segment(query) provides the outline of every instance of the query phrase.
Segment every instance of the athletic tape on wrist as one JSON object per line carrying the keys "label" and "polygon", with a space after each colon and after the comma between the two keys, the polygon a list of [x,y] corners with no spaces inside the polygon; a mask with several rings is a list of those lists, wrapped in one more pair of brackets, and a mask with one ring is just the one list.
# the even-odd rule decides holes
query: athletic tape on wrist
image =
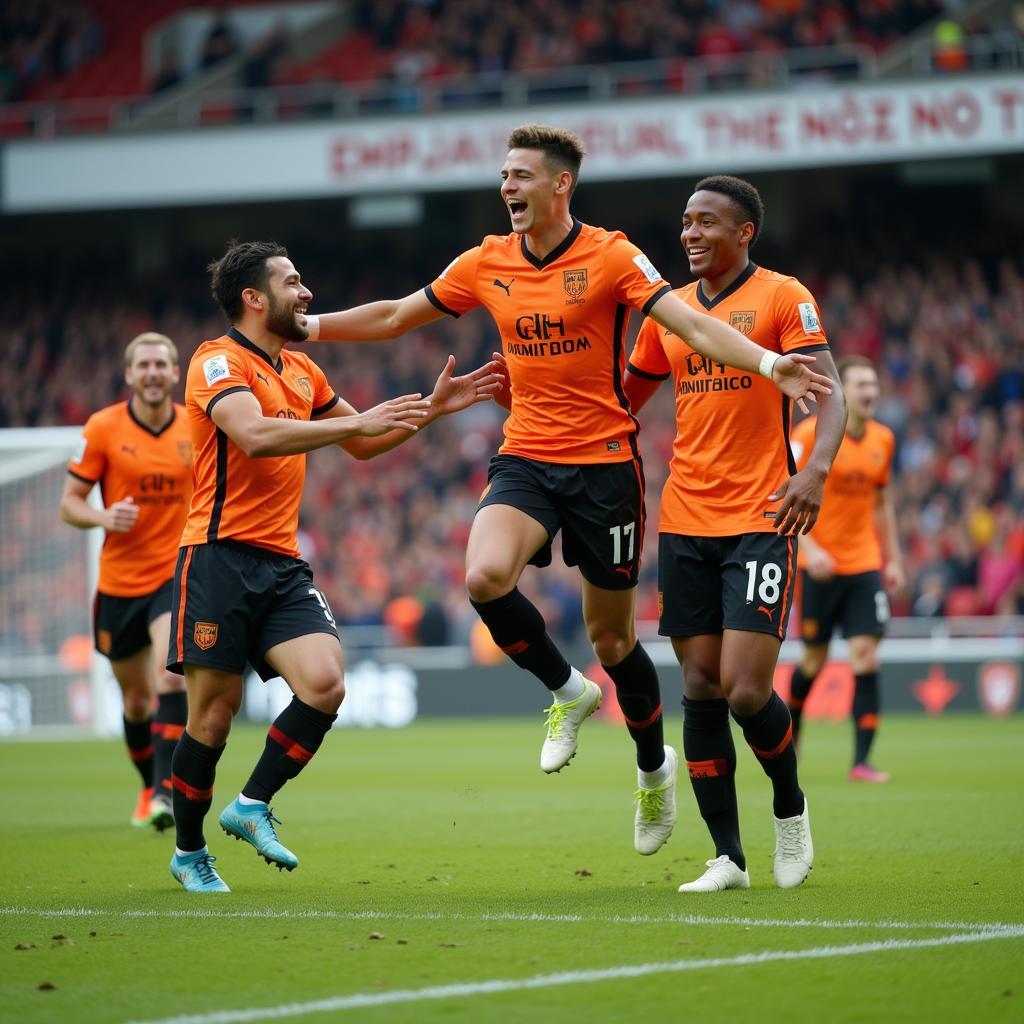
{"label": "athletic tape on wrist", "polygon": [[779,354],[769,351],[765,351],[761,358],[758,370],[759,374],[771,380],[774,366],[777,361],[780,357]]}
{"label": "athletic tape on wrist", "polygon": [[306,327],[308,334],[308,340],[317,340],[319,337],[320,327],[318,315],[306,315]]}

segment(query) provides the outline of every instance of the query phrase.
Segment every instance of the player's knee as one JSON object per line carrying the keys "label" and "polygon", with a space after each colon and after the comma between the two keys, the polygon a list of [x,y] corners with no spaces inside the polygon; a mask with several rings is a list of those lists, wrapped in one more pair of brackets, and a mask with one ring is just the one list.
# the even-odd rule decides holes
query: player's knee
{"label": "player's knee", "polygon": [[145,720],[152,712],[152,696],[148,688],[144,686],[131,686],[123,689],[123,705],[125,718],[130,722],[139,722]]}
{"label": "player's knee", "polygon": [[588,635],[596,656],[603,665],[617,665],[627,657],[636,645],[636,636],[625,636],[622,632],[604,627],[588,628]]}
{"label": "player's knee", "polygon": [[513,590],[514,582],[509,580],[507,574],[497,567],[489,565],[475,565],[467,567],[465,582],[467,593],[472,600],[478,603],[484,603],[501,597]]}
{"label": "player's knee", "polygon": [[232,721],[237,710],[227,699],[219,699],[210,702],[196,711],[190,710],[187,727],[188,733],[199,742],[211,747],[219,747],[225,744],[230,732]]}
{"label": "player's knee", "polygon": [[752,716],[761,710],[770,698],[771,694],[771,686],[766,687],[758,680],[744,678],[736,681],[730,686],[726,686],[726,696],[731,710],[736,714],[742,717]]}
{"label": "player's knee", "polygon": [[319,670],[307,678],[301,688],[296,688],[295,692],[299,699],[320,711],[329,714],[335,714],[343,702],[345,695],[344,672],[341,664],[335,665],[323,665]]}
{"label": "player's knee", "polygon": [[688,700],[703,701],[721,699],[723,695],[717,674],[705,670],[699,665],[687,665],[684,671],[684,694]]}
{"label": "player's knee", "polygon": [[326,681],[322,693],[323,704],[321,710],[331,714],[337,713],[344,699],[346,692],[343,674],[339,673]]}
{"label": "player's knee", "polygon": [[826,659],[826,654],[817,652],[811,653],[805,653],[800,662],[800,668],[803,674],[807,677],[813,679],[820,673],[824,666]]}

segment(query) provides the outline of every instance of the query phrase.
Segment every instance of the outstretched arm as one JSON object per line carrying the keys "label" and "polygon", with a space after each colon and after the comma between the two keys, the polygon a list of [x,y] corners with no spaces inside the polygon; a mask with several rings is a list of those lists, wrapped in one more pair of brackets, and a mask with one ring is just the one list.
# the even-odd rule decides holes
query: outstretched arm
{"label": "outstretched arm", "polygon": [[711,359],[748,372],[758,372],[767,377],[785,394],[802,404],[805,397],[815,400],[816,394],[828,395],[831,391],[832,383],[829,377],[811,371],[806,365],[814,362],[813,357],[798,354],[778,355],[752,342],[726,323],[691,308],[676,295],[670,292],[662,296],[648,312],[651,317],[687,342],[692,348]]}
{"label": "outstretched arm", "polygon": [[312,421],[265,416],[257,398],[250,391],[239,391],[226,395],[215,403],[210,413],[212,420],[247,456],[254,458],[302,454],[358,436],[376,436],[395,430],[412,434],[427,416],[430,402],[415,393],[390,400],[360,414],[354,411],[343,419],[325,417]]}
{"label": "outstretched arm", "polygon": [[[454,377],[455,357],[450,355],[428,399],[429,405],[427,415],[418,423],[421,429],[439,418],[491,399],[504,383],[501,364],[493,360],[469,374]],[[373,437],[354,437],[340,442],[341,447],[360,460],[370,459],[393,449],[409,439],[411,433],[405,430],[398,429]],[[353,407],[341,399],[322,419],[345,417],[356,414]]]}
{"label": "outstretched arm", "polygon": [[306,326],[310,333],[309,341],[372,341],[396,338],[409,331],[441,318],[445,314],[430,302],[423,289],[401,299],[376,301],[342,311],[306,317]]}

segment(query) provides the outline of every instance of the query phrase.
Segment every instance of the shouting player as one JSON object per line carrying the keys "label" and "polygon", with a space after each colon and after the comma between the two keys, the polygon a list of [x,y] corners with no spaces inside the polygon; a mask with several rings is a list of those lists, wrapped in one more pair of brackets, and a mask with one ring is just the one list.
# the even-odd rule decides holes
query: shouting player
{"label": "shouting player", "polygon": [[783,391],[796,397],[829,387],[829,380],[807,370],[812,357],[769,352],[728,325],[681,301],[642,252],[621,233],[580,223],[569,210],[584,153],[581,140],[568,131],[532,123],[516,129],[509,136],[500,192],[511,222],[511,234],[488,237],[455,259],[431,285],[402,299],[377,302],[311,319],[311,338],[360,341],[392,338],[444,316],[456,317],[482,305],[499,327],[510,381],[504,443],[490,464],[489,481],[471,527],[466,556],[466,584],[471,602],[500,648],[520,667],[534,674],[553,695],[539,764],[546,773],[559,772],[576,753],[579,726],[600,705],[601,689],[569,664],[549,636],[542,615],[516,586],[527,564],[549,565],[552,539],[561,530],[564,559],[582,572],[584,621],[596,655],[610,676],[636,748],[639,784],[633,841],[639,854],[652,854],[667,840],[675,821],[676,752],[665,745],[657,670],[635,636],[634,607],[644,529],[643,473],[637,445],[637,426],[623,389],[626,326],[631,308],[640,310],[686,339],[704,356],[771,379]]}

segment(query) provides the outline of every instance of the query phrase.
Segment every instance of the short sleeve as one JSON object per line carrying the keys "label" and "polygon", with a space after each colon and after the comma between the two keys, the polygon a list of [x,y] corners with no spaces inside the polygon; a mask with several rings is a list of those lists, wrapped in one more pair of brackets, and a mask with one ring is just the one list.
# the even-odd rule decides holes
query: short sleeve
{"label": "short sleeve", "polygon": [[425,289],[428,298],[435,307],[447,315],[457,317],[482,304],[477,296],[477,272],[481,250],[479,245],[463,253],[450,263],[434,282]]}
{"label": "short sleeve", "polygon": [[186,387],[187,397],[193,401],[209,416],[217,401],[231,393],[252,390],[250,363],[235,350],[236,346],[225,344],[223,348],[212,346],[200,355],[193,358],[189,368]]}
{"label": "short sleeve", "polygon": [[816,302],[807,288],[795,278],[787,278],[776,291],[773,309],[778,339],[782,353],[813,347],[823,347],[829,345]]}
{"label": "short sleeve", "polygon": [[641,327],[634,348],[629,358],[628,365],[630,371],[644,378],[655,380],[666,380],[671,374],[671,366],[661,341],[661,332],[665,329],[657,322],[648,316]]}
{"label": "short sleeve", "polygon": [[615,238],[604,255],[603,260],[609,274],[612,291],[618,302],[636,308],[646,315],[661,296],[672,289],[642,251],[622,236]]}
{"label": "short sleeve", "polygon": [[102,479],[107,467],[107,432],[104,428],[102,421],[97,415],[93,415],[87,421],[75,453],[68,463],[68,472],[85,482],[95,483]]}
{"label": "short sleeve", "polygon": [[323,371],[318,365],[310,361],[309,367],[313,385],[313,404],[311,413],[312,417],[323,415],[337,404],[339,399]]}

